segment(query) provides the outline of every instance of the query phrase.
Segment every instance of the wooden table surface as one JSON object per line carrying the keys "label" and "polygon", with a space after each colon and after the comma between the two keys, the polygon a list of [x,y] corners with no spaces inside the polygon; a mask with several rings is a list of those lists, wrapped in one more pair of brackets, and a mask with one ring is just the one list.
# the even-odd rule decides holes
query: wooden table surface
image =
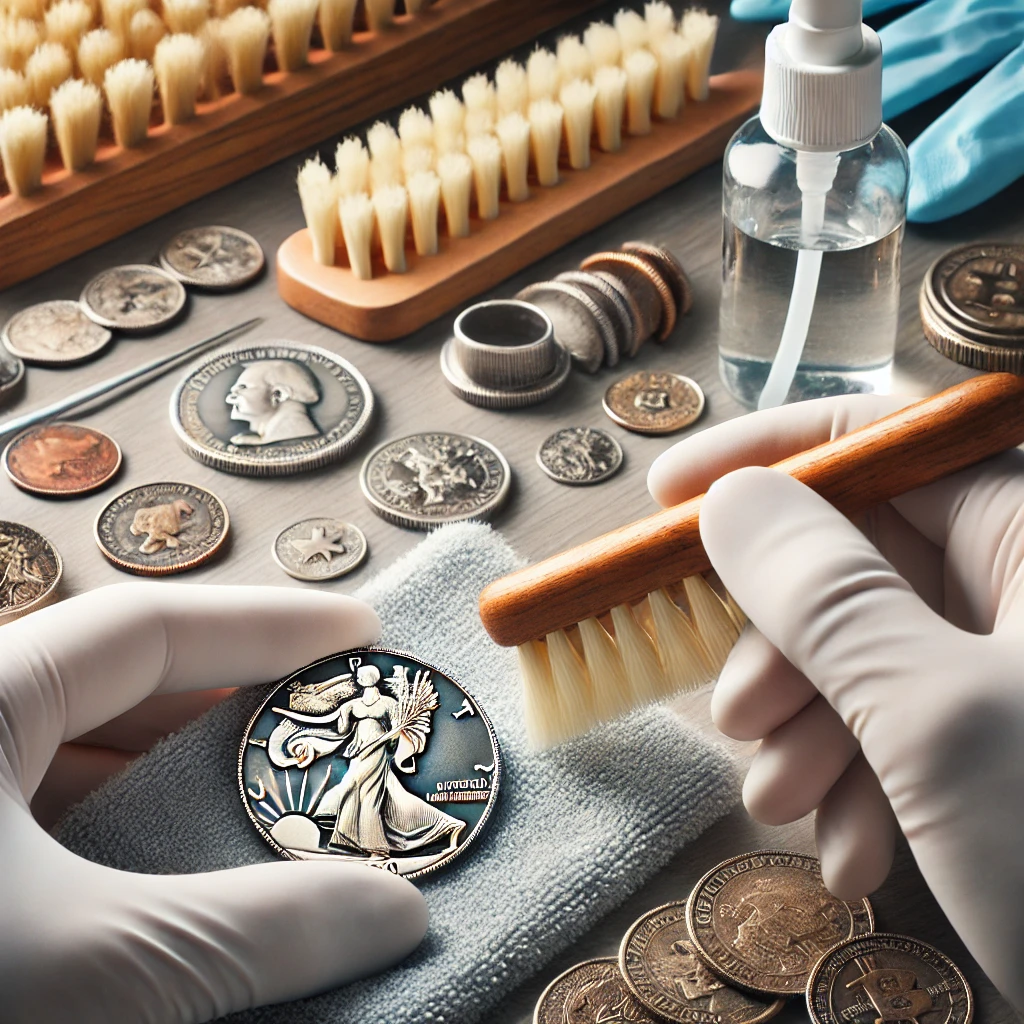
{"label": "wooden table surface", "polygon": [[[98,361],[68,370],[28,369],[26,388],[13,410],[30,409],[258,314],[265,321],[248,340],[284,338],[330,347],[358,365],[375,391],[380,411],[362,444],[348,460],[318,472],[274,480],[258,480],[219,473],[192,460],[177,446],[168,418],[168,399],[180,375],[178,371],[80,420],[109,432],[124,448],[125,468],[112,489],[74,501],[57,502],[31,497],[0,478],[2,518],[26,523],[50,538],[65,559],[64,596],[127,579],[99,554],[91,533],[97,512],[120,490],[155,480],[185,480],[210,488],[227,503],[234,533],[227,556],[181,580],[304,587],[281,572],[271,559],[270,545],[279,530],[302,517],[330,514],[356,522],[367,534],[371,557],[358,572],[326,587],[350,592],[419,541],[422,535],[389,525],[370,512],[359,491],[358,474],[363,457],[380,441],[414,431],[448,429],[479,435],[499,447],[515,471],[511,497],[494,523],[525,556],[540,558],[653,510],[644,482],[649,463],[678,438],[647,438],[621,431],[604,418],[600,396],[620,373],[639,367],[683,372],[700,382],[709,404],[698,430],[744,411],[728,396],[718,378],[716,344],[720,257],[720,166],[711,167],[538,263],[490,293],[490,297],[509,297],[524,285],[574,267],[587,254],[637,237],[667,243],[693,278],[695,309],[663,347],[648,342],[633,364],[590,377],[576,372],[561,395],[543,405],[511,413],[477,409],[458,400],[446,387],[438,365],[439,348],[451,329],[450,315],[397,344],[369,345],[344,337],[295,313],[277,297],[272,257],[281,241],[303,223],[293,178],[300,159],[291,158],[0,295],[0,322],[31,302],[76,296],[97,271],[118,264],[152,261],[162,243],[183,227],[213,223],[232,224],[255,235],[268,253],[270,272],[250,289],[226,296],[192,294],[187,319],[167,333],[144,339],[121,338]],[[813,852],[813,827],[808,819],[784,828],[759,827],[739,808],[688,848],[637,894],[507,999],[488,1019],[494,1024],[526,1024],[541,989],[557,974],[582,958],[614,954],[624,929],[643,911],[667,900],[684,898],[696,878],[724,857],[767,846]],[[1020,182],[976,211],[940,225],[908,229],[903,256],[903,300],[894,389],[919,394],[934,392],[969,375],[931,350],[922,339],[916,311],[918,285],[928,264],[951,245],[975,239],[1019,239],[1024,232],[1024,187]],[[880,928],[913,934],[945,950],[964,968],[977,994],[977,1018],[986,1024],[1017,1019],[964,950],[924,885],[908,852],[902,849],[890,879],[874,898]],[[566,488],[548,479],[534,462],[537,446],[553,429],[570,424],[602,425],[618,437],[626,453],[626,466],[613,480],[593,489]],[[731,23],[726,16],[714,66],[722,70],[760,60],[764,28]],[[707,690],[679,702],[680,712],[709,732]],[[894,123],[908,140],[935,108]],[[806,1019],[806,1009],[796,1000],[779,1021]],[[742,758],[750,756],[750,745],[731,744]]]}

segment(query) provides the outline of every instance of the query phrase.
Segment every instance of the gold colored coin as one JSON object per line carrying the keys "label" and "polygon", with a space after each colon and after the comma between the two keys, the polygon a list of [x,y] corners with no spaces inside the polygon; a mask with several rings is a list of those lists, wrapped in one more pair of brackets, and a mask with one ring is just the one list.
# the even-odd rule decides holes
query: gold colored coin
{"label": "gold colored coin", "polygon": [[62,560],[55,547],[45,538],[30,528],[14,522],[0,521],[0,623],[11,621],[50,602],[55,596],[62,574]]}
{"label": "gold colored coin", "polygon": [[673,433],[691,425],[699,419],[706,405],[703,393],[695,381],[682,375],[663,372],[639,371],[614,383],[606,392],[603,403],[604,410],[612,420],[625,428],[638,433],[656,435]]}
{"label": "gold colored coin", "polygon": [[647,1012],[630,992],[620,972],[617,960],[610,958],[600,958],[577,964],[555,979],[541,995],[534,1013],[533,1024],[644,1024],[661,1024],[658,1020]]}

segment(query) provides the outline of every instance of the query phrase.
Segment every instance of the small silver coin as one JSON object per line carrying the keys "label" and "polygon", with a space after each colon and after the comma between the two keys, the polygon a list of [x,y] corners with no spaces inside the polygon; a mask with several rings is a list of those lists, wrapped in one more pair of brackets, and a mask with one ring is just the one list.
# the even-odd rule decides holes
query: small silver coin
{"label": "small silver coin", "polygon": [[603,363],[606,351],[615,344],[615,327],[600,306],[581,287],[563,282],[549,281],[530,285],[520,291],[515,298],[533,303],[543,309],[553,323],[556,340],[571,352],[575,361],[588,373],[595,373]]}
{"label": "small silver coin", "polygon": [[159,256],[161,267],[184,284],[212,291],[227,291],[242,287],[257,278],[266,264],[262,247],[251,235],[232,227],[216,225],[190,228],[181,232],[165,245]]}
{"label": "small silver coin", "polygon": [[260,834],[279,855],[294,860],[316,860],[369,865],[412,879],[443,868],[465,853],[484,832],[498,795],[503,769],[497,738],[482,707],[451,674],[408,653],[381,647],[342,652],[311,664],[275,686],[251,720],[242,739],[238,763],[239,790],[245,809]]}
{"label": "small silver coin", "polygon": [[511,470],[503,454],[479,438],[447,432],[415,434],[385,443],[368,456],[362,467],[360,483],[364,495],[375,512],[394,524],[415,529],[429,529],[446,523],[469,520],[486,520],[504,504],[510,487]]}
{"label": "small silver coin", "polygon": [[60,555],[49,541],[31,528],[14,522],[0,521],[0,623],[10,621],[50,602],[54,597],[62,575],[63,564]]}
{"label": "small silver coin", "polygon": [[0,344],[0,403],[7,401],[11,397],[23,380],[25,368],[23,361],[18,357],[14,355],[4,346]]}
{"label": "small silver coin", "polygon": [[54,300],[30,306],[15,314],[4,327],[2,337],[4,345],[9,352],[30,364],[46,366],[70,365],[92,358],[108,346],[113,336],[110,331],[87,317],[78,302],[67,300]]}
{"label": "small silver coin", "polygon": [[556,276],[556,281],[575,285],[583,289],[600,306],[614,326],[611,339],[612,343],[605,351],[605,365],[612,367],[617,365],[621,356],[631,345],[635,329],[632,312],[620,292],[603,279],[586,271],[567,271]]}
{"label": "small silver coin", "polygon": [[572,485],[587,485],[601,482],[611,477],[621,468],[624,453],[618,442],[603,430],[587,427],[568,427],[560,430],[548,437],[538,449],[537,460],[542,470],[553,479],[561,483]]}
{"label": "small silver coin", "polygon": [[272,547],[273,558],[284,572],[296,579],[313,582],[332,580],[353,571],[364,561],[368,550],[365,536],[358,527],[340,520],[320,517],[303,520],[288,527],[277,536]]}
{"label": "small silver coin", "polygon": [[88,317],[101,326],[126,332],[144,332],[157,330],[172,323],[183,312],[187,296],[182,284],[165,271],[150,265],[125,265],[102,272],[87,284],[80,299],[81,306]]}
{"label": "small silver coin", "polygon": [[170,415],[175,432],[188,454],[203,463],[228,472],[258,476],[285,475],[319,467],[344,456],[360,440],[372,416],[374,401],[368,382],[352,364],[326,349],[285,341],[225,349],[206,357],[191,367],[171,398]]}

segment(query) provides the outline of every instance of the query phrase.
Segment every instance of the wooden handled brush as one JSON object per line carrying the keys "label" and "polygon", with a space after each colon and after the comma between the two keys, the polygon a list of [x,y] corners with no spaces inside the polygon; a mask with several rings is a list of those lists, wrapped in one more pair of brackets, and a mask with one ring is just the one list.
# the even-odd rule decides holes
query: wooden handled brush
{"label": "wooden handled brush", "polygon": [[[502,646],[518,646],[524,689],[526,722],[531,738],[541,746],[558,743],[637,706],[698,685],[717,676],[744,623],[743,614],[727,594],[720,595],[701,575],[712,569],[698,533],[702,495],[604,535],[491,583],[480,595],[480,616],[490,636]],[[853,515],[1024,443],[1024,377],[1000,373],[976,377],[834,440],[788,458],[773,466],[812,488],[846,515]]]}

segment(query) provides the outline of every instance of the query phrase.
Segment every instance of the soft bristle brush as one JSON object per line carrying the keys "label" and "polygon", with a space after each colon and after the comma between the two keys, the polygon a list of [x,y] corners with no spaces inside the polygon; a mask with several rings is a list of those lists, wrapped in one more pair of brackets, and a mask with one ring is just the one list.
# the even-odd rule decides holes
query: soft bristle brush
{"label": "soft bristle brush", "polygon": [[[550,747],[639,705],[690,689],[716,678],[745,621],[734,601],[702,578],[711,568],[698,533],[702,496],[664,510],[491,583],[479,596],[482,624],[498,644],[518,647],[524,686],[524,713],[529,734],[536,745]],[[805,483],[846,515],[853,515],[1024,443],[1024,377],[1001,373],[976,377],[841,437],[784,460],[773,467]]]}

